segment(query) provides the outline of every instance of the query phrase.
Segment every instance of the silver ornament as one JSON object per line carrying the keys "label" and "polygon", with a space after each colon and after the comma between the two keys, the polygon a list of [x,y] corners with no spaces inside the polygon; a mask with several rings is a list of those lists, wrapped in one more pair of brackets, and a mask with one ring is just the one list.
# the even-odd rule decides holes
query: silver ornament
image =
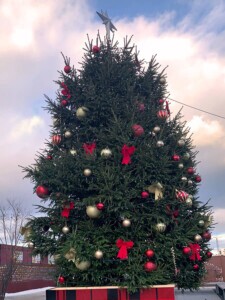
{"label": "silver ornament", "polygon": [[201,235],[197,234],[194,236],[195,243],[196,242],[200,242],[202,239]]}
{"label": "silver ornament", "polygon": [[181,147],[185,145],[185,140],[184,139],[180,139],[180,141],[179,139],[177,143],[179,147],[180,146]]}
{"label": "silver ornament", "polygon": [[181,181],[186,182],[187,182],[187,177],[183,176],[182,178],[181,176]]}
{"label": "silver ornament", "polygon": [[199,220],[199,222],[198,223],[200,227],[204,227],[205,223],[204,220]]}
{"label": "silver ornament", "polygon": [[33,248],[34,247],[34,243],[32,242],[28,242],[28,244],[27,244],[29,248]]}
{"label": "silver ornament", "polygon": [[79,107],[76,112],[76,115],[79,120],[80,120],[86,117],[87,115],[88,110],[89,112],[88,108],[87,108],[83,106],[84,107]]}
{"label": "silver ornament", "polygon": [[153,128],[153,132],[157,133],[161,131],[159,130],[161,130],[159,126],[156,126]]}
{"label": "silver ornament", "polygon": [[68,226],[64,226],[62,229],[62,232],[65,234],[69,233],[69,231],[70,231]]}
{"label": "silver ornament", "polygon": [[163,223],[157,223],[155,227],[157,231],[162,233],[163,232],[166,230],[166,225]]}
{"label": "silver ornament", "polygon": [[101,259],[103,256],[103,252],[101,250],[97,250],[94,254],[94,255],[96,259]]}
{"label": "silver ornament", "polygon": [[190,155],[187,151],[183,156],[184,161],[185,160],[188,160],[190,157]]}
{"label": "silver ornament", "polygon": [[98,210],[96,206],[87,206],[86,211],[87,215],[91,218],[98,218],[100,216],[101,212],[102,211]]}
{"label": "silver ornament", "polygon": [[77,155],[77,151],[74,149],[70,149],[70,151],[69,151],[72,156],[73,154],[73,156]]}
{"label": "silver ornament", "polygon": [[75,265],[79,270],[84,271],[88,269],[90,267],[91,263],[88,261],[81,261],[77,260],[75,263]]}
{"label": "silver ornament", "polygon": [[122,223],[123,227],[130,227],[131,225],[131,221],[128,219],[124,219]]}
{"label": "silver ornament", "polygon": [[107,158],[111,157],[112,153],[112,151],[110,149],[106,148],[101,151],[101,156],[105,158]]}
{"label": "silver ornament", "polygon": [[186,205],[189,207],[191,207],[193,202],[192,203],[192,198],[191,200],[190,195],[185,201]]}
{"label": "silver ornament", "polygon": [[66,131],[64,134],[64,136],[67,138],[69,138],[73,135],[72,134],[70,131]]}
{"label": "silver ornament", "polygon": [[188,180],[188,185],[191,186],[193,185],[193,181],[192,180]]}
{"label": "silver ornament", "polygon": [[92,173],[90,169],[85,169],[83,173],[86,177],[89,177],[91,174]]}
{"label": "silver ornament", "polygon": [[182,169],[184,167],[183,163],[179,163],[178,166],[179,169]]}
{"label": "silver ornament", "polygon": [[164,146],[164,142],[160,140],[158,142],[157,140],[156,146],[159,147],[159,148]]}
{"label": "silver ornament", "polygon": [[156,133],[154,132],[149,132],[150,135],[154,137],[156,136]]}

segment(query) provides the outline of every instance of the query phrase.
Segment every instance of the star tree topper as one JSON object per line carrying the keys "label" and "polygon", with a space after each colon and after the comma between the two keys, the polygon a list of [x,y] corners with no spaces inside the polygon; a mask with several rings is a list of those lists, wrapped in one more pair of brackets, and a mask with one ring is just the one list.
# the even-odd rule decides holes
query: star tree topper
{"label": "star tree topper", "polygon": [[117,31],[116,27],[113,24],[106,11],[104,13],[102,10],[100,14],[100,12],[96,12],[98,15],[102,20],[104,25],[105,25],[106,29],[106,37],[109,41],[110,39],[110,31],[114,32],[115,29]]}

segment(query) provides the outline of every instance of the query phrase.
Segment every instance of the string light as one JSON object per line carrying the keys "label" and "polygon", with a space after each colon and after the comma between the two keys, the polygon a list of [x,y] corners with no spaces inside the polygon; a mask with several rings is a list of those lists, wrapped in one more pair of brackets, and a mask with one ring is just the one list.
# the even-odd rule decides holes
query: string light
{"label": "string light", "polygon": [[212,115],[222,119],[225,119],[225,117],[223,116],[218,115],[204,110],[200,109],[190,105],[185,104],[181,102],[171,98],[166,98],[168,99],[175,102],[184,105],[182,106],[186,106],[199,111],[206,113],[210,115]]}

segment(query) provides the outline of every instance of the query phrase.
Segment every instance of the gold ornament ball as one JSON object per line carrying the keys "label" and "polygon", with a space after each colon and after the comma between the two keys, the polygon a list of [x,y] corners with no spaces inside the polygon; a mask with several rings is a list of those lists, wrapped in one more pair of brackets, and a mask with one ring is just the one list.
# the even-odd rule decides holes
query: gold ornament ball
{"label": "gold ornament ball", "polygon": [[193,185],[193,181],[192,180],[188,180],[188,185],[191,186]]}
{"label": "gold ornament ball", "polygon": [[85,169],[83,173],[86,177],[89,177],[91,174],[92,173],[90,169]]}
{"label": "gold ornament ball", "polygon": [[80,120],[86,117],[87,115],[88,110],[89,112],[88,108],[87,108],[83,106],[84,107],[79,107],[76,112],[76,115],[79,120]]}
{"label": "gold ornament ball", "polygon": [[34,243],[32,242],[28,242],[28,246],[29,248],[33,248],[34,247]]}
{"label": "gold ornament ball", "polygon": [[200,227],[204,227],[205,223],[204,220],[199,220],[199,222],[198,223]]}
{"label": "gold ornament ball", "polygon": [[106,148],[101,151],[101,155],[102,157],[107,158],[111,157],[112,153],[110,149]]}
{"label": "gold ornament ball", "polygon": [[64,134],[64,136],[67,138],[69,138],[73,135],[72,134],[70,131],[66,131]]}
{"label": "gold ornament ball", "polygon": [[84,271],[88,269],[90,267],[91,263],[88,261],[77,261],[76,260],[75,265],[79,270]]}
{"label": "gold ornament ball", "polygon": [[86,211],[87,215],[91,218],[98,218],[100,216],[101,212],[102,211],[98,210],[96,206],[87,206]]}
{"label": "gold ornament ball", "polygon": [[123,227],[130,227],[131,225],[131,221],[128,219],[124,219],[122,223]]}
{"label": "gold ornament ball", "polygon": [[166,79],[163,77],[161,77],[159,81],[161,84],[165,84],[166,83]]}
{"label": "gold ornament ball", "polygon": [[190,157],[190,155],[187,151],[183,156],[184,161],[185,160],[188,160]]}
{"label": "gold ornament ball", "polygon": [[189,196],[185,201],[186,205],[189,207],[191,207],[193,202],[191,198]]}
{"label": "gold ornament ball", "polygon": [[156,146],[159,148],[164,146],[164,142],[160,140],[158,142],[157,140]]}
{"label": "gold ornament ball", "polygon": [[166,228],[166,225],[163,223],[157,223],[156,225],[156,229],[157,231],[163,233],[161,232],[165,232]]}
{"label": "gold ornament ball", "polygon": [[101,250],[97,250],[94,254],[94,255],[96,259],[101,259],[103,256],[103,252]]}
{"label": "gold ornament ball", "polygon": [[179,169],[182,169],[184,167],[183,163],[179,163],[178,166]]}
{"label": "gold ornament ball", "polygon": [[59,125],[59,120],[56,118],[52,118],[53,125],[55,126]]}
{"label": "gold ornament ball", "polygon": [[197,234],[194,236],[195,243],[196,242],[200,242],[202,239],[201,235]]}
{"label": "gold ornament ball", "polygon": [[74,149],[70,149],[70,154],[74,156],[77,155],[77,151]]}
{"label": "gold ornament ball", "polygon": [[177,143],[179,147],[180,146],[181,147],[185,145],[185,140],[184,139],[180,139],[180,141],[179,139]]}
{"label": "gold ornament ball", "polygon": [[181,176],[181,181],[186,182],[187,181],[187,177],[183,176],[182,178]]}
{"label": "gold ornament ball", "polygon": [[62,231],[65,235],[66,234],[70,231],[68,226],[64,226],[62,229]]}
{"label": "gold ornament ball", "polygon": [[155,126],[153,129],[153,132],[156,133],[157,133],[161,130],[159,126]]}

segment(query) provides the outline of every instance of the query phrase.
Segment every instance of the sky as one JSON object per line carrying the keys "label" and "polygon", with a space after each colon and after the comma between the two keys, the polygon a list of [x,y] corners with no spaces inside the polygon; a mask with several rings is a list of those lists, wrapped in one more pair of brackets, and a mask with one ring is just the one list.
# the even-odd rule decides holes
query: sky
{"label": "sky", "polygon": [[[95,40],[98,29],[103,37],[105,29],[95,11],[107,11],[117,29],[115,36],[122,46],[124,36],[133,36],[133,41],[140,51],[139,58],[149,61],[153,55],[157,54],[157,60],[163,68],[167,66],[167,88],[171,98],[188,105],[225,117],[225,0],[160,0],[119,0],[62,0],[0,0],[0,79],[1,99],[0,126],[1,130],[0,151],[1,174],[0,179],[0,198],[3,203],[8,198],[23,202],[26,207],[32,209],[33,205],[39,204],[39,198],[33,194],[33,186],[28,179],[24,180],[20,165],[27,166],[33,163],[36,153],[43,148],[45,142],[49,137],[51,118],[43,108],[45,106],[44,93],[54,100],[57,87],[53,81],[58,79],[58,70],[63,70],[64,64],[61,53],[71,58],[71,63],[77,68],[82,58],[84,44],[87,40],[87,34]],[[202,178],[198,198],[205,203],[208,199],[213,207],[215,223],[214,235],[225,233],[225,207],[224,203],[225,187],[225,119],[184,106],[182,113],[193,135],[193,142],[199,152],[197,156],[199,163],[197,169]],[[183,105],[171,101],[170,108],[174,115]]]}

